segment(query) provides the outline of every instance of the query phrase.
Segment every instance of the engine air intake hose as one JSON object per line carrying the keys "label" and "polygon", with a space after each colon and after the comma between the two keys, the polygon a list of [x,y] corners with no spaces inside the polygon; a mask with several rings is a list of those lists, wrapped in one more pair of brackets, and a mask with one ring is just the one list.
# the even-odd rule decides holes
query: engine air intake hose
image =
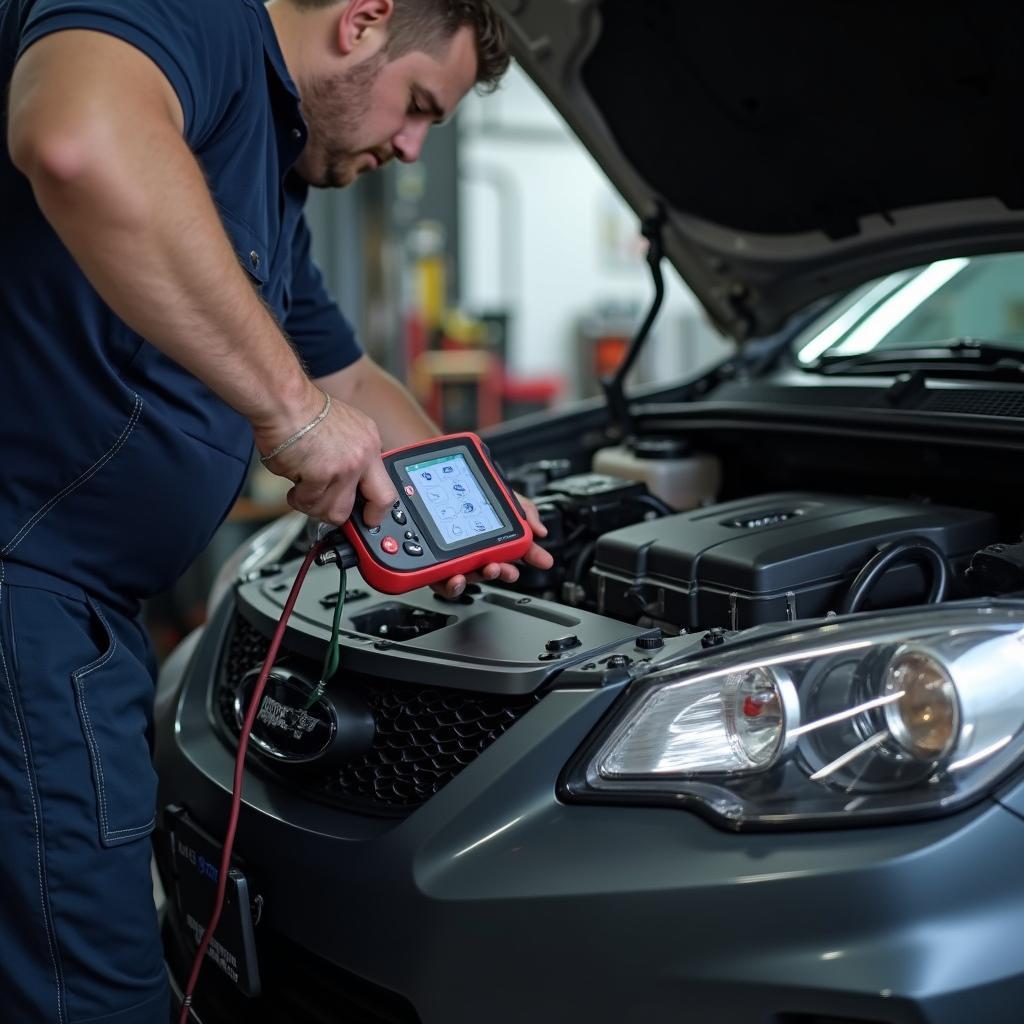
{"label": "engine air intake hose", "polygon": [[859,611],[870,593],[889,569],[894,565],[906,562],[916,562],[927,566],[932,572],[932,584],[927,603],[932,604],[941,602],[947,594],[951,575],[950,565],[944,553],[932,542],[924,538],[911,538],[904,541],[894,542],[883,547],[863,568],[852,583],[840,609],[840,614],[849,614]]}

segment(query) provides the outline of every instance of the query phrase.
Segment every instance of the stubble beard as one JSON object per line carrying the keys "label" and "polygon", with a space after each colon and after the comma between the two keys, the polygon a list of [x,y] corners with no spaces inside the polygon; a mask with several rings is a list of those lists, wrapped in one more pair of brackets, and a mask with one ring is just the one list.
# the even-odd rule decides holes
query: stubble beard
{"label": "stubble beard", "polygon": [[297,171],[313,186],[319,188],[344,187],[355,181],[359,173],[355,165],[367,150],[356,150],[354,141],[371,106],[371,89],[386,62],[385,54],[380,53],[334,78],[323,77],[310,80],[302,95],[309,97],[303,102],[302,111],[309,129],[309,139],[306,150],[296,164]]}

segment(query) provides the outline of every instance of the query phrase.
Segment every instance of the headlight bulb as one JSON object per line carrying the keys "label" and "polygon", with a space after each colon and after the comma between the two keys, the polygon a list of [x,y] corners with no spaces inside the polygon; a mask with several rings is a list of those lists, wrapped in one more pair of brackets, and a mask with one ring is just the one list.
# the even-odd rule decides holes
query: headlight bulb
{"label": "headlight bulb", "polygon": [[901,748],[919,760],[931,762],[940,759],[954,747],[960,733],[960,711],[956,688],[945,666],[929,652],[913,648],[898,649],[885,672],[884,694],[893,698],[885,707],[886,722],[891,734]]}
{"label": "headlight bulb", "polygon": [[784,687],[793,684],[762,668],[728,676],[723,687],[723,700],[728,736],[734,747],[741,762],[745,761],[748,768],[760,768],[773,761],[785,741],[787,726]]}

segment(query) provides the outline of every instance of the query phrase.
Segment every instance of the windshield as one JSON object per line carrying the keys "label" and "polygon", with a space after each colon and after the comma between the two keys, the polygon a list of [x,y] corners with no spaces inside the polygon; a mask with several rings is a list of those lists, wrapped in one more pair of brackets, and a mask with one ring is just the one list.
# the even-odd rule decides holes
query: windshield
{"label": "windshield", "polygon": [[822,357],[850,357],[878,351],[954,345],[958,339],[975,338],[1024,351],[1024,252],[944,260],[887,276],[854,291],[798,336],[793,347],[800,364],[811,365]]}

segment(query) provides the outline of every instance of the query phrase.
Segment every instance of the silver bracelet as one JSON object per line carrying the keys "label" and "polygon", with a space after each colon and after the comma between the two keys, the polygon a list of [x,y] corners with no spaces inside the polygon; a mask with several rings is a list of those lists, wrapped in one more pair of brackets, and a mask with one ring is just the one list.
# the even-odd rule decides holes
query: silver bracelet
{"label": "silver bracelet", "polygon": [[325,393],[325,404],[319,415],[308,424],[280,444],[272,451],[266,455],[261,457],[259,461],[264,466],[284,451],[293,445],[318,426],[328,416],[332,402],[330,393]]}

